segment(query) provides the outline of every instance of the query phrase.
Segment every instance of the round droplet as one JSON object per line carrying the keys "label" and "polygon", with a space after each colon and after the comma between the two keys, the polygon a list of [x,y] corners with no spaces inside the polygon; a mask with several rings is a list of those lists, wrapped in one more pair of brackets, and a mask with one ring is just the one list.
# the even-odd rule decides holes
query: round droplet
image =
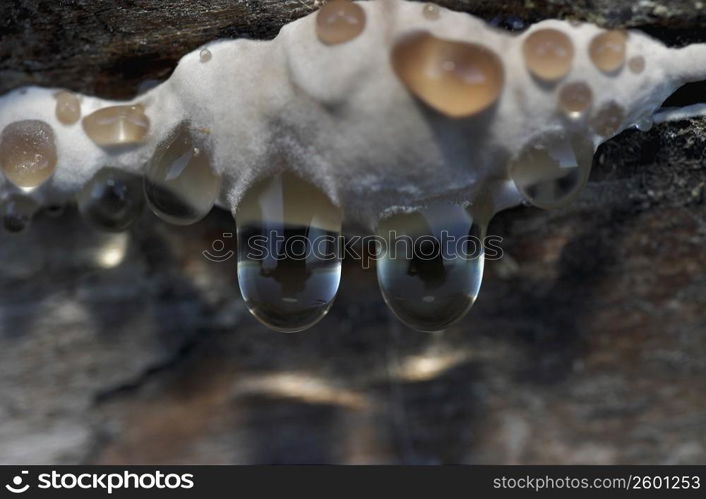
{"label": "round droplet", "polygon": [[379,285],[387,305],[402,322],[417,330],[433,332],[445,329],[465,316],[477,297],[482,279],[484,263],[483,243],[484,231],[467,210],[457,205],[439,204],[416,212],[396,214],[381,221],[376,232],[385,242],[377,256],[376,266]]}
{"label": "round droplet", "polygon": [[613,135],[619,131],[623,122],[625,116],[624,109],[616,103],[612,101],[601,107],[591,119],[590,123],[593,129],[597,134],[607,138]]}
{"label": "round droplet", "polygon": [[95,174],[84,186],[78,196],[78,208],[84,218],[92,225],[100,229],[114,232],[118,232],[126,229],[136,220],[141,213],[144,205],[144,199],[140,177],[112,167],[104,167]]}
{"label": "round droplet", "polygon": [[333,302],[340,282],[341,262],[340,248],[342,213],[319,189],[291,173],[282,173],[257,184],[246,192],[236,211],[238,266],[238,282],[247,307],[256,318],[271,329],[284,332],[295,332],[309,328],[325,316]]}
{"label": "round droplet", "polygon": [[640,55],[634,56],[629,59],[627,65],[631,72],[635,74],[641,74],[644,70],[646,65],[646,61],[644,57]]}
{"label": "round droplet", "polygon": [[55,96],[56,102],[55,113],[58,121],[66,125],[71,125],[77,122],[81,116],[81,106],[79,98],[73,93],[66,91],[60,91]]}
{"label": "round droplet", "polygon": [[206,48],[204,48],[199,52],[199,56],[200,62],[204,63],[210,61],[212,58],[212,54],[210,50]]}
{"label": "round droplet", "polygon": [[603,72],[610,73],[617,71],[622,67],[625,61],[626,53],[627,32],[620,30],[607,31],[595,36],[590,43],[589,50],[590,57],[595,66]]}
{"label": "round droplet", "polygon": [[423,6],[422,11],[424,17],[429,20],[435,20],[439,19],[440,15],[440,10],[438,5],[432,3],[428,3]]}
{"label": "round droplet", "polygon": [[82,123],[85,132],[91,140],[101,147],[110,146],[134,144],[143,142],[149,131],[150,123],[149,119],[144,113],[144,107],[138,103],[137,105],[124,105],[107,107],[99,110],[83,118]]}
{"label": "round droplet", "polygon": [[46,181],[54,173],[57,161],[57,156],[54,133],[50,125],[45,122],[37,120],[22,120],[10,124],[5,127],[0,138],[0,165],[7,179],[18,187],[25,188],[34,188]]}
{"label": "round droplet", "polygon": [[573,119],[580,118],[590,108],[593,98],[591,89],[585,82],[575,82],[566,84],[562,87],[558,95],[558,100],[559,108],[568,116]]}
{"label": "round droplet", "polygon": [[34,215],[39,208],[38,203],[31,198],[20,194],[12,194],[2,202],[3,224],[7,231],[15,233],[23,231],[29,226]]}
{"label": "round droplet", "polygon": [[638,119],[635,123],[635,128],[642,132],[646,132],[652,129],[654,123],[651,115],[648,114]]}
{"label": "round droplet", "polygon": [[411,93],[435,110],[454,118],[468,117],[483,111],[496,102],[500,95],[504,82],[504,70],[499,57],[492,51],[478,44],[440,39],[426,32],[415,32],[398,39],[393,48],[391,58],[392,66],[398,77]]}
{"label": "round droplet", "polygon": [[562,78],[568,74],[571,69],[574,53],[573,45],[569,37],[559,30],[546,28],[533,31],[525,40],[523,46],[523,53],[527,67],[533,75],[543,80],[554,81]]}
{"label": "round droplet", "polygon": [[318,11],[316,19],[316,32],[318,37],[321,42],[327,45],[334,45],[344,43],[354,39],[361,34],[364,29],[366,22],[366,17],[364,9],[360,6],[348,0],[333,0],[328,2]]}
{"label": "round droplet", "polygon": [[546,137],[539,143],[535,143],[525,148],[515,157],[511,159],[508,170],[511,177],[519,191],[529,203],[544,209],[552,209],[568,203],[577,195],[587,182],[591,168],[594,149],[590,139],[581,135],[554,135]]}
{"label": "round droplet", "polygon": [[186,225],[194,223],[206,216],[213,206],[220,191],[221,177],[213,169],[208,149],[194,137],[187,123],[182,123],[169,138],[157,147],[153,156],[146,168],[144,183],[145,194],[150,207],[155,214],[167,222],[179,225]]}

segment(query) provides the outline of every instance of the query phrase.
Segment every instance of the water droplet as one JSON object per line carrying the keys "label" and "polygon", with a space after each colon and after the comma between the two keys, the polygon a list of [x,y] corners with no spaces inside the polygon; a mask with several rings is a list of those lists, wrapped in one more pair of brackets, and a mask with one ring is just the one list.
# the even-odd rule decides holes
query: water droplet
{"label": "water droplet", "polygon": [[616,103],[611,101],[600,108],[591,119],[590,123],[595,132],[606,138],[611,136],[618,132],[623,122],[625,115],[623,108]]}
{"label": "water droplet", "polygon": [[499,98],[504,82],[504,71],[499,57],[492,51],[478,44],[439,39],[426,32],[415,32],[400,38],[394,45],[391,57],[392,66],[398,77],[412,94],[436,110],[449,116],[457,118],[471,116],[488,108]]}
{"label": "water droplet", "polygon": [[29,226],[34,215],[37,211],[39,207],[38,203],[30,197],[19,194],[13,194],[4,200],[2,205],[3,219],[3,225],[7,231],[15,233],[23,231]]}
{"label": "water droplet", "polygon": [[574,53],[574,47],[569,37],[561,31],[554,29],[540,29],[531,33],[525,40],[523,46],[523,53],[527,67],[533,75],[543,80],[554,81],[562,78],[568,74],[571,69]]}
{"label": "water droplet", "polygon": [[411,213],[400,213],[383,219],[378,225],[377,234],[386,241],[386,247],[382,248],[376,263],[378,282],[386,303],[397,317],[405,324],[417,330],[434,332],[445,329],[465,316],[477,297],[482,279],[484,260],[482,240],[485,231],[465,208],[455,205],[439,204]]}
{"label": "water droplet", "polygon": [[55,96],[56,102],[55,113],[58,121],[66,125],[71,125],[77,122],[81,116],[81,106],[79,98],[73,93],[66,91],[59,91]]}
{"label": "water droplet", "polygon": [[179,225],[186,225],[194,223],[206,216],[213,206],[220,191],[221,177],[213,170],[210,157],[203,146],[195,147],[198,142],[187,123],[182,123],[171,136],[158,146],[151,160],[146,166],[144,188],[148,204],[154,213],[167,222]]}
{"label": "water droplet", "polygon": [[635,123],[635,128],[642,132],[646,132],[652,129],[654,122],[653,122],[651,114],[647,114],[638,119]]}
{"label": "water droplet", "polygon": [[318,322],[328,311],[337,293],[341,274],[340,236],[342,213],[319,189],[291,173],[282,173],[253,186],[243,197],[236,211],[238,262],[238,280],[245,303],[256,318],[271,329],[284,332],[294,332],[306,329]]}
{"label": "water droplet", "polygon": [[45,122],[37,120],[22,120],[10,124],[5,127],[0,138],[0,165],[7,179],[18,187],[25,188],[33,188],[43,183],[54,173],[57,161],[57,154],[53,129]]}
{"label": "water droplet", "polygon": [[509,173],[519,191],[529,203],[544,209],[552,209],[565,204],[574,199],[587,182],[591,170],[594,148],[590,139],[579,134],[566,136],[558,134],[544,137],[542,142],[532,144],[525,148],[515,157],[510,160]]}
{"label": "water droplet", "polygon": [[631,72],[635,74],[641,74],[644,70],[646,65],[646,61],[644,57],[640,55],[634,56],[629,59],[627,65]]}
{"label": "water droplet", "polygon": [[423,6],[422,11],[423,17],[429,20],[435,20],[439,19],[440,15],[440,10],[438,5],[432,3],[428,3]]}
{"label": "water droplet", "polygon": [[199,53],[199,58],[200,62],[204,63],[209,62],[212,58],[212,54],[210,50],[206,48],[203,48]]}
{"label": "water droplet", "polygon": [[82,123],[85,132],[93,142],[100,146],[110,146],[142,143],[149,131],[150,123],[149,119],[144,113],[144,107],[138,103],[137,105],[124,105],[107,107],[99,110],[83,118]]}
{"label": "water droplet", "polygon": [[366,23],[366,17],[364,9],[360,6],[348,0],[333,0],[328,2],[318,11],[316,19],[316,32],[318,37],[321,42],[327,45],[334,45],[344,43],[354,39],[362,33]]}
{"label": "water droplet", "polygon": [[585,82],[573,82],[563,86],[560,91],[558,97],[559,107],[569,118],[576,119],[582,116],[591,106],[593,98],[591,89]]}
{"label": "water droplet", "polygon": [[77,198],[79,211],[90,224],[100,229],[115,232],[123,231],[136,220],[141,213],[144,205],[144,199],[140,177],[113,167],[105,167],[100,170],[84,185]]}
{"label": "water droplet", "polygon": [[589,54],[592,61],[597,68],[604,72],[609,73],[615,72],[621,68],[625,62],[626,52],[627,33],[622,30],[610,30],[597,35],[591,40],[589,48]]}

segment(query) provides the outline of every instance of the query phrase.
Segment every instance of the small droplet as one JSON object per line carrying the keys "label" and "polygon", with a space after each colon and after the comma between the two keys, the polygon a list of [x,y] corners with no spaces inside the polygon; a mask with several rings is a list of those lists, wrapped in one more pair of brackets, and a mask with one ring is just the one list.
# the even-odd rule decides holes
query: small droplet
{"label": "small droplet", "polygon": [[599,109],[591,119],[590,123],[594,131],[601,136],[606,138],[611,136],[618,132],[621,127],[625,116],[624,109],[616,103],[611,101]]}
{"label": "small droplet", "polygon": [[640,55],[631,57],[628,61],[628,67],[632,73],[637,74],[641,74],[644,70],[646,65],[646,61],[644,57]]}
{"label": "small droplet", "polygon": [[644,116],[643,116],[635,122],[635,128],[642,132],[646,132],[652,129],[654,123],[651,115],[649,114]]}
{"label": "small droplet", "polygon": [[411,213],[396,214],[381,221],[376,232],[386,243],[378,256],[376,266],[379,285],[387,305],[402,322],[414,329],[431,332],[443,330],[464,317],[475,301],[481,284],[484,264],[483,242],[484,230],[465,208],[455,205],[439,204]]}
{"label": "small droplet", "polygon": [[55,96],[56,102],[55,113],[58,121],[66,125],[71,125],[77,122],[81,116],[81,106],[79,98],[73,93],[66,91],[60,91]]}
{"label": "small droplet", "polygon": [[486,109],[496,102],[500,95],[504,84],[504,70],[499,57],[492,51],[479,44],[439,39],[426,32],[414,32],[399,39],[392,49],[391,62],[394,70],[398,77],[411,93],[431,107],[442,113],[455,118],[467,117],[478,113]]}
{"label": "small droplet", "polygon": [[591,89],[585,82],[574,82],[564,85],[561,89],[558,96],[559,107],[569,118],[576,119],[582,116],[591,106],[593,98]]}
{"label": "small droplet", "polygon": [[154,213],[167,222],[179,225],[186,225],[194,223],[206,216],[213,206],[220,191],[221,177],[212,168],[210,155],[195,146],[196,140],[187,123],[182,123],[171,136],[158,146],[145,171],[144,187],[148,204]]}
{"label": "small droplet", "polygon": [[12,194],[2,202],[3,220],[3,225],[7,231],[15,233],[23,231],[29,226],[34,215],[39,208],[38,203],[31,198],[27,196],[19,194]]}
{"label": "small droplet", "polygon": [[335,45],[347,42],[354,39],[360,35],[364,29],[366,22],[366,17],[364,9],[360,6],[348,0],[333,0],[328,2],[318,11],[316,19],[316,32],[318,37],[321,42],[327,45]]}
{"label": "small droplet", "polygon": [[517,188],[528,202],[543,209],[552,209],[563,205],[574,199],[587,182],[591,169],[594,149],[590,139],[581,135],[555,135],[544,138],[542,142],[533,144],[523,149],[509,164],[509,173]]}
{"label": "small droplet", "polygon": [[255,185],[246,192],[236,211],[238,263],[238,280],[243,298],[251,313],[261,322],[272,329],[284,332],[296,332],[309,328],[323,318],[333,302],[339,286],[341,269],[340,240],[342,213],[319,189],[291,173],[282,173]]}
{"label": "small droplet", "polygon": [[589,50],[590,57],[595,66],[600,70],[606,73],[612,73],[620,69],[625,62],[626,52],[627,33],[622,30],[612,30],[601,33],[595,36],[590,43]]}
{"label": "small droplet", "polygon": [[440,15],[440,10],[438,5],[431,3],[426,3],[422,9],[422,13],[425,18],[429,20],[435,20],[439,19]]}
{"label": "small droplet", "polygon": [[569,37],[561,31],[554,29],[540,29],[531,33],[525,40],[523,46],[523,52],[526,64],[531,73],[542,80],[555,81],[566,76],[571,69],[574,53],[574,47]]}
{"label": "small droplet", "polygon": [[5,127],[0,138],[0,165],[7,179],[18,187],[25,188],[34,188],[46,181],[54,173],[57,161],[57,154],[53,129],[45,122],[37,120],[22,120],[10,124]]}
{"label": "small droplet", "polygon": [[204,63],[210,61],[212,58],[212,54],[210,50],[206,48],[204,48],[199,52],[199,56],[200,62]]}
{"label": "small droplet", "polygon": [[140,177],[114,167],[105,167],[100,170],[84,185],[77,198],[79,211],[88,222],[95,227],[107,231],[118,232],[126,229],[136,220],[141,213],[144,205],[144,199]]}
{"label": "small droplet", "polygon": [[138,103],[137,105],[124,105],[107,107],[99,110],[83,118],[82,123],[85,132],[93,142],[100,146],[110,146],[134,144],[143,142],[149,131],[150,123],[149,119],[144,113],[144,107]]}

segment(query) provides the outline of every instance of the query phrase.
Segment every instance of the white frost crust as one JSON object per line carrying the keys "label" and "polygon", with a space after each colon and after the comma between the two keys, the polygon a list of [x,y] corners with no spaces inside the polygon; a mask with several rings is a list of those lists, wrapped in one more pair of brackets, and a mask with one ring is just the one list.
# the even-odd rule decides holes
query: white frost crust
{"label": "white frost crust", "polygon": [[[108,149],[95,145],[85,134],[80,123],[64,126],[55,118],[55,89],[24,87],[0,97],[0,129],[17,120],[36,119],[49,123],[56,132],[58,159],[55,176],[29,194],[42,203],[63,201],[73,196],[96,171],[107,164],[139,173],[157,146],[184,119],[205,132],[215,167],[225,178],[218,203],[235,211],[241,196],[253,182],[289,167],[322,188],[344,211],[348,223],[372,227],[382,212],[413,209],[438,198],[471,204],[485,188],[496,201],[496,211],[521,202],[513,184],[492,179],[506,178],[506,161],[528,143],[543,135],[579,125],[569,123],[557,110],[558,85],[539,84],[527,71],[522,54],[522,40],[536,29],[551,27],[565,31],[575,44],[573,71],[560,83],[582,80],[590,84],[594,95],[593,112],[612,100],[624,107],[627,115],[621,130],[652,114],[674,90],[687,81],[706,79],[706,45],[700,44],[672,50],[640,32],[629,32],[627,56],[644,55],[647,68],[640,74],[634,74],[625,67],[616,75],[603,74],[589,61],[588,43],[601,29],[588,23],[577,26],[556,19],[539,22],[520,35],[498,31],[473,16],[441,8],[439,20],[424,19],[421,3],[396,0],[360,2],[367,15],[364,33],[347,43],[330,47],[319,42],[315,29],[315,13],[284,26],[278,36],[272,41],[224,40],[207,45],[213,56],[209,62],[200,62],[198,50],[183,56],[170,79],[128,103],[143,103],[152,125],[147,140],[142,145]],[[439,115],[411,95],[393,73],[389,60],[391,47],[398,36],[413,30],[426,30],[438,37],[482,44],[500,54],[505,69],[505,85],[497,105],[477,116],[458,120]],[[81,95],[82,117],[108,105],[125,104]],[[5,194],[16,189],[2,178],[0,188]],[[607,138],[592,136],[596,146]]]}

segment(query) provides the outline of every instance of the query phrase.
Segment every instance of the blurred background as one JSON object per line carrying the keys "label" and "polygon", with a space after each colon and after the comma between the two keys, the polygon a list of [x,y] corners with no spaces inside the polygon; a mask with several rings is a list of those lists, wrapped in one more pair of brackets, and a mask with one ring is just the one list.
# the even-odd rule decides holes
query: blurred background
{"label": "blurred background", "polygon": [[[201,255],[223,244],[222,255],[234,249],[232,215],[218,208],[194,227],[171,227],[147,212],[127,233],[106,235],[87,226],[72,205],[60,213],[41,212],[27,232],[0,235],[0,463],[394,463],[417,464],[460,463],[527,464],[706,463],[706,205],[706,121],[693,120],[655,127],[647,133],[628,130],[598,149],[590,184],[576,204],[550,213],[522,207],[497,215],[488,233],[503,236],[504,259],[489,263],[478,300],[466,319],[442,334],[418,333],[400,324],[387,309],[378,291],[374,269],[362,270],[357,263],[345,263],[340,293],[328,316],[308,332],[287,335],[269,331],[248,315],[237,288],[234,257],[217,264]],[[283,23],[314,10],[314,2],[292,1],[92,1],[48,2],[19,0],[0,4],[0,92],[26,84],[52,85],[114,98],[133,96],[144,81],[165,78],[180,55],[218,37],[271,37]],[[594,21],[607,26],[641,27],[674,46],[703,38],[704,7],[689,1],[628,2],[510,1],[493,3],[459,0],[440,3],[475,13],[505,28],[520,29],[530,21],[553,16]],[[706,95],[698,84],[672,99],[681,104]]]}

